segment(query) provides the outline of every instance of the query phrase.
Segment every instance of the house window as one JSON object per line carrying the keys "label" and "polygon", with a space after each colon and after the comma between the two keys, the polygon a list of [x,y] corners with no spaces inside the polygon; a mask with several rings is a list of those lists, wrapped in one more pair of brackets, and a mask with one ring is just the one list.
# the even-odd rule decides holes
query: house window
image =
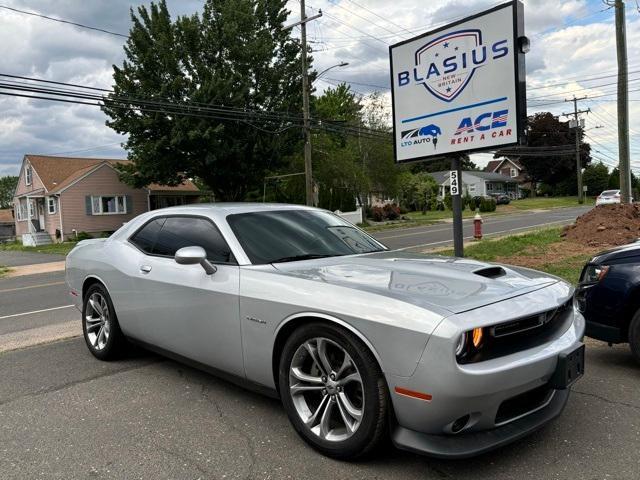
{"label": "house window", "polygon": [[92,214],[96,215],[123,214],[127,213],[125,196],[121,195],[113,195],[109,196],[92,196]]}
{"label": "house window", "polygon": [[56,197],[48,197],[47,200],[47,209],[49,214],[55,214],[57,209],[56,201]]}
{"label": "house window", "polygon": [[25,170],[25,183],[28,187],[29,186],[32,184],[32,170],[31,166],[27,166]]}
{"label": "house window", "polygon": [[29,217],[32,218],[36,217],[35,208],[35,203],[32,201],[28,201],[28,207]]}
{"label": "house window", "polygon": [[475,193],[476,189],[476,188],[475,184],[472,184],[468,186],[468,189],[469,193]]}
{"label": "house window", "polygon": [[514,178],[518,176],[518,173],[516,168],[511,168],[510,173],[511,177]]}

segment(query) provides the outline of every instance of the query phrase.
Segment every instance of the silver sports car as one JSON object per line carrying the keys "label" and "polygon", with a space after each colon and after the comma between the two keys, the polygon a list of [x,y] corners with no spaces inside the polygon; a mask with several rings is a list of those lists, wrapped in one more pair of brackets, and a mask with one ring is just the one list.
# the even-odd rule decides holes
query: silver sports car
{"label": "silver sports car", "polygon": [[459,458],[479,454],[525,436],[559,415],[567,401],[571,384],[583,374],[585,321],[573,306],[571,286],[557,278],[536,271],[468,260],[391,251],[361,230],[328,211],[302,206],[258,204],[205,204],[151,211],[126,224],[109,238],[83,241],[66,257],[66,277],[72,298],[82,313],[84,337],[91,353],[100,359],[109,360],[121,352],[127,340],[280,397],[293,426],[303,439],[326,455],[345,459],[367,453],[389,432],[396,447],[440,457]]}

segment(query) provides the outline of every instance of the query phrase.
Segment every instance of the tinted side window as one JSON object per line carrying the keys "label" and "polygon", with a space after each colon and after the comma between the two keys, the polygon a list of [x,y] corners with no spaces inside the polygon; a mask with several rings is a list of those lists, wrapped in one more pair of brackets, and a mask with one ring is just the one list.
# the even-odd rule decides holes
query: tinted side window
{"label": "tinted side window", "polygon": [[168,217],[165,222],[161,230],[152,252],[157,255],[174,256],[176,251],[183,247],[192,246],[199,246],[205,249],[207,253],[207,257],[210,261],[218,263],[227,263],[233,261],[230,250],[226,242],[211,221],[202,218],[186,217]]}
{"label": "tinted side window", "polygon": [[147,253],[151,254],[158,235],[166,219],[164,218],[159,218],[148,223],[141,229],[131,237],[130,241],[140,249]]}

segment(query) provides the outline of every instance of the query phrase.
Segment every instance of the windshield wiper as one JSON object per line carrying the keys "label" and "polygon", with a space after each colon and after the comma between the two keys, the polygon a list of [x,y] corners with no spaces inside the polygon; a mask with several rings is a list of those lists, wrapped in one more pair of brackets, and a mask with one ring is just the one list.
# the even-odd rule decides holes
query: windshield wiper
{"label": "windshield wiper", "polygon": [[305,260],[322,258],[331,257],[337,255],[325,254],[301,254],[299,255],[284,257],[277,259],[271,261],[270,263],[280,263]]}

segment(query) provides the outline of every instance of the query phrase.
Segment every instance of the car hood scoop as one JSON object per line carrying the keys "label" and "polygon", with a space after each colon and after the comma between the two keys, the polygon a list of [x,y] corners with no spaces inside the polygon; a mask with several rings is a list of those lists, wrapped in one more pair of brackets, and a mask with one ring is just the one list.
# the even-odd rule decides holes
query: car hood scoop
{"label": "car hood scoop", "polygon": [[280,273],[384,295],[427,308],[439,307],[453,313],[460,313],[530,292],[558,282],[558,278],[539,272],[522,268],[488,264],[474,260],[396,252],[380,252],[376,253],[278,264],[274,265]]}

